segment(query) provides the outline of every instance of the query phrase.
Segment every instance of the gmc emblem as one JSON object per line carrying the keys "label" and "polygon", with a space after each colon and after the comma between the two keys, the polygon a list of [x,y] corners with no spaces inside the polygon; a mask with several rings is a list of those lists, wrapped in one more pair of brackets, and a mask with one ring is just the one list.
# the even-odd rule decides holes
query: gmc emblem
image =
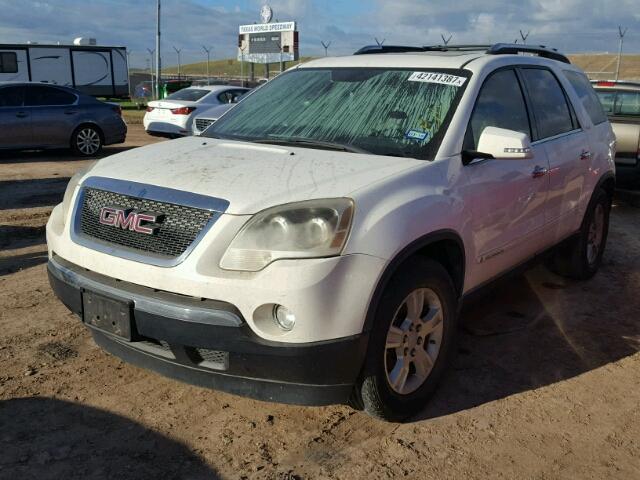
{"label": "gmc emblem", "polygon": [[139,212],[133,209],[125,209],[117,207],[103,207],[100,212],[99,222],[103,225],[111,226],[125,230],[128,230],[147,235],[154,235],[160,227],[158,224],[161,223],[164,217],[163,215],[149,212]]}

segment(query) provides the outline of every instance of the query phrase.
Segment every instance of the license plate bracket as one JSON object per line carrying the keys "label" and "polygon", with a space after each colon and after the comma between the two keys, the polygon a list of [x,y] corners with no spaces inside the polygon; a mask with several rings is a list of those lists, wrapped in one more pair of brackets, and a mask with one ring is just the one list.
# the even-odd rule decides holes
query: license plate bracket
{"label": "license plate bracket", "polygon": [[82,296],[83,306],[83,321],[90,326],[104,332],[118,337],[128,341],[132,341],[132,303],[107,297],[91,291],[84,291]]}

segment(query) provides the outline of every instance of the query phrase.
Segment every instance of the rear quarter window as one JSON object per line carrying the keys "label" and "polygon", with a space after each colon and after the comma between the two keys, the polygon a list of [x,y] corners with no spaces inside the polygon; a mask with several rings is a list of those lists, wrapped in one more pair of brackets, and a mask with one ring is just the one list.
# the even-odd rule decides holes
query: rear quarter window
{"label": "rear quarter window", "polygon": [[603,107],[587,76],[579,72],[566,70],[568,71],[564,71],[565,76],[572,86],[577,94],[594,125],[600,124],[606,121],[607,117]]}

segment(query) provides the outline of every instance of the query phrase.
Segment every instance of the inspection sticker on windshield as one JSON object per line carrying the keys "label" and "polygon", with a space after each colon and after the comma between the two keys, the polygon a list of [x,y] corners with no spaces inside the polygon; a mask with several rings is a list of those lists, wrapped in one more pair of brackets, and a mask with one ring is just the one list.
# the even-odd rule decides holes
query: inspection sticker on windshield
{"label": "inspection sticker on windshield", "polygon": [[419,141],[424,141],[429,137],[429,133],[419,130],[415,130],[413,129],[406,132],[405,136],[407,139]]}
{"label": "inspection sticker on windshield", "polygon": [[430,83],[434,83],[459,87],[463,86],[467,78],[448,74],[436,72],[414,72],[409,76],[408,81]]}

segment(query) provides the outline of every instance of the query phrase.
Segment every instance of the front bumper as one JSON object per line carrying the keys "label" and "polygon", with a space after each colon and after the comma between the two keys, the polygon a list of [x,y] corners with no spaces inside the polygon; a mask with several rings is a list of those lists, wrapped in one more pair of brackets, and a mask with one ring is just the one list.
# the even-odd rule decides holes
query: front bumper
{"label": "front bumper", "polygon": [[128,341],[91,327],[95,342],[109,352],[128,362],[185,382],[262,400],[305,405],[323,405],[347,402],[365,357],[368,340],[367,334],[327,341],[298,344],[267,341],[254,334],[235,307],[231,304],[169,293],[116,280],[76,266],[55,255],[50,258],[48,266],[49,279],[54,292],[71,311],[83,317],[83,296],[87,291],[130,303],[132,311],[132,340]]}

